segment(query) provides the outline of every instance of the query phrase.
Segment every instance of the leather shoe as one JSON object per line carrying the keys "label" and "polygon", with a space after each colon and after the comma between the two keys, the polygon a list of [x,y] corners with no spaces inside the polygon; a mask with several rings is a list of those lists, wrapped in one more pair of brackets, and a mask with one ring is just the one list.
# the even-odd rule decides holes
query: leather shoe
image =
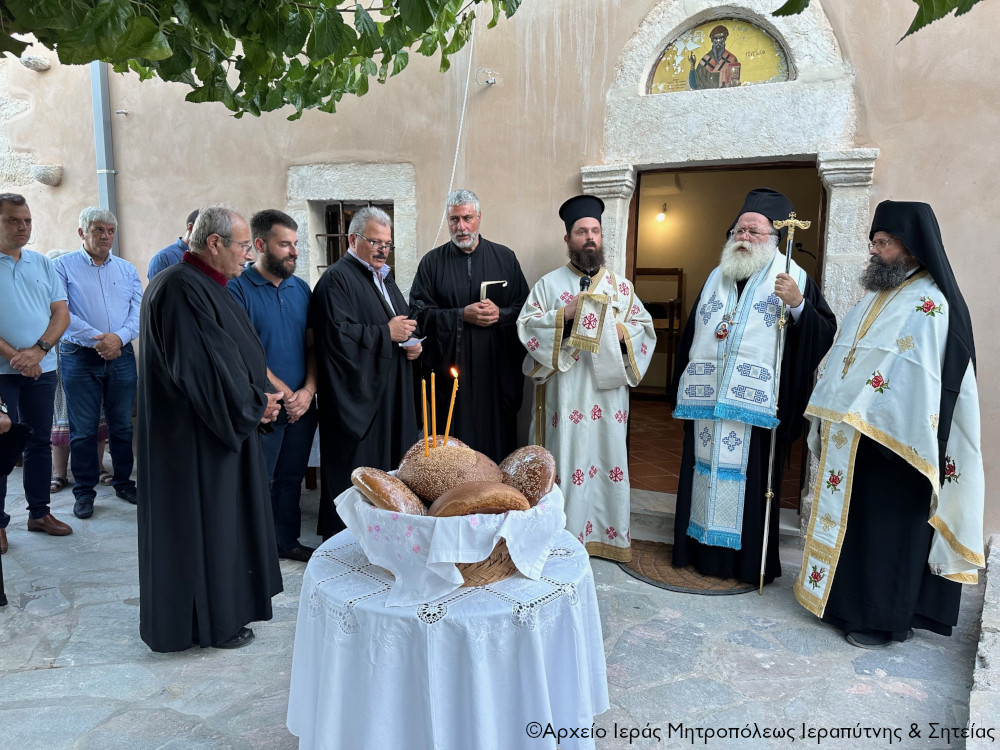
{"label": "leather shoe", "polygon": [[315,548],[299,545],[292,549],[285,552],[279,552],[278,558],[298,561],[307,563],[315,551]]}
{"label": "leather shoe", "polygon": [[37,519],[28,518],[27,527],[28,531],[44,532],[50,535],[57,536],[64,536],[72,534],[72,528],[68,525],[58,520],[51,513]]}
{"label": "leather shoe", "polygon": [[117,497],[136,506],[137,502],[137,488],[133,485],[128,485],[117,489],[116,488],[115,493]]}
{"label": "leather shoe", "polygon": [[90,518],[93,514],[94,508],[94,497],[89,497],[87,498],[79,499],[75,501],[73,513],[76,517],[82,519]]}
{"label": "leather shoe", "polygon": [[237,635],[232,638],[222,642],[215,644],[215,648],[226,649],[238,649],[250,644],[254,639],[254,632],[249,628],[245,627],[241,627]]}
{"label": "leather shoe", "polygon": [[885,648],[892,644],[892,638],[890,632],[880,631],[853,631],[846,634],[846,639],[851,645],[865,649],[878,649]]}
{"label": "leather shoe", "polygon": [[5,529],[0,528],[0,554],[5,554],[8,550],[8,543]]}

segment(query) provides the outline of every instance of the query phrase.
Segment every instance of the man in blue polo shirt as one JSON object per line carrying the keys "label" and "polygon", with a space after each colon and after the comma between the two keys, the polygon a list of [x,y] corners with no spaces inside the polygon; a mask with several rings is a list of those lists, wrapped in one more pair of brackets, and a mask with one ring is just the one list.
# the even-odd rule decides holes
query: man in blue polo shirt
{"label": "man in blue polo shirt", "polygon": [[316,410],[313,399],[316,391],[315,363],[312,352],[312,330],[307,328],[307,317],[311,292],[307,283],[294,275],[297,256],[297,224],[288,214],[271,209],[255,213],[250,222],[253,241],[258,254],[254,264],[228,283],[228,288],[238,303],[246,309],[265,350],[269,378],[276,390],[287,394],[272,433],[262,435],[261,444],[271,481],[270,488],[279,558],[307,561],[315,549],[299,544],[301,520],[299,504],[301,488],[316,427]]}
{"label": "man in blue polo shirt", "polygon": [[84,245],[79,250],[59,257],[54,265],[66,289],[71,320],[59,346],[60,366],[70,426],[70,453],[74,478],[75,516],[84,520],[92,515],[101,466],[97,454],[98,428],[102,403],[108,428],[108,439],[113,465],[112,484],[118,497],[132,504],[137,502],[136,486],[131,476],[134,463],[132,415],[137,391],[137,371],[132,342],[138,335],[142,286],[136,269],[131,263],[111,253],[118,221],[111,211],[90,206],[80,213],[78,233]]}
{"label": "man in blue polo shirt", "polygon": [[152,280],[157,273],[181,261],[183,255],[189,248],[188,244],[194,224],[200,212],[196,209],[190,213],[187,219],[184,237],[178,237],[176,241],[157,252],[150,261],[147,274],[148,282]]}
{"label": "man in blue polo shirt", "polygon": [[[72,533],[71,527],[52,516],[49,509],[49,479],[51,472],[51,450],[49,444],[56,383],[56,353],[52,349],[67,327],[69,320],[65,291],[51,262],[44,256],[23,248],[31,237],[32,223],[30,211],[23,196],[12,193],[0,194],[0,345],[0,402],[6,405],[12,420],[28,424],[34,431],[23,452],[23,483],[29,514],[28,531],[42,531],[54,536],[64,536]],[[0,552],[6,552],[8,544],[6,532],[11,517],[4,510],[7,485],[6,475],[0,478]]]}

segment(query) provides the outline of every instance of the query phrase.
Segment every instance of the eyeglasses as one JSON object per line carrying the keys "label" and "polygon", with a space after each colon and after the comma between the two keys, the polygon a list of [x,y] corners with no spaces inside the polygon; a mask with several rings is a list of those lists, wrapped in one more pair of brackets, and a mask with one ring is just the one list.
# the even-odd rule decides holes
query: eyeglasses
{"label": "eyeglasses", "polygon": [[251,240],[245,241],[236,241],[229,237],[224,237],[220,236],[227,244],[234,242],[240,246],[244,253],[244,254],[250,251],[252,244]]}
{"label": "eyeglasses", "polygon": [[728,235],[731,239],[744,234],[754,240],[768,236],[777,236],[777,232],[760,231],[753,228],[737,228],[730,231]]}
{"label": "eyeglasses", "polygon": [[393,251],[394,247],[391,241],[374,241],[361,234],[356,235],[363,239],[371,245],[376,250],[389,252]]}
{"label": "eyeglasses", "polygon": [[880,238],[880,239],[867,243],[869,250],[876,248],[881,251],[885,250],[889,245],[899,241],[897,238],[888,238],[890,239]]}

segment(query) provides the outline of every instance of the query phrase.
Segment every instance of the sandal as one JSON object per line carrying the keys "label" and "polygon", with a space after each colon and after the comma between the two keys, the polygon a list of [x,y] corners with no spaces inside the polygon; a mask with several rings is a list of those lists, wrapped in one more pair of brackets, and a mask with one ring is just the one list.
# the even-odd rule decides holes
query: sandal
{"label": "sandal", "polygon": [[67,479],[64,477],[52,476],[50,480],[50,494],[55,494],[61,491],[67,484]]}
{"label": "sandal", "polygon": [[99,477],[99,484],[106,486],[111,486],[113,479],[113,474],[106,471],[102,471]]}

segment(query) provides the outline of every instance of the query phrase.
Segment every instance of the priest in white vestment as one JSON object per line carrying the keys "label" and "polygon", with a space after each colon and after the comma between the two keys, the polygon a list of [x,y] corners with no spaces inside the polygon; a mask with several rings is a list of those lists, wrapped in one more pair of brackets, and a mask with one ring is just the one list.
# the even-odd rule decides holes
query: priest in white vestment
{"label": "priest in white vestment", "polygon": [[626,439],[628,412],[628,386],[636,386],[649,366],[656,340],[652,320],[635,293],[632,284],[604,267],[600,217],[605,206],[599,198],[581,195],[564,202],[559,213],[565,224],[570,263],[542,277],[532,289],[518,318],[518,336],[528,351],[523,370],[534,385],[533,414],[530,431],[531,442],[545,447],[555,456],[558,482],[564,495],[568,529],[584,544],[589,554],[617,561],[630,561],[630,493]]}
{"label": "priest in white vestment", "polygon": [[848,314],[804,414],[811,422],[810,447],[820,460],[802,566],[794,591],[802,606],[844,632],[849,643],[864,649],[880,648],[909,639],[917,628],[948,636],[958,621],[962,584],[975,584],[984,565],[983,532],[985,481],[980,442],[980,418],[975,368],[975,348],[969,311],[948,260],[934,212],[926,203],[884,201],[877,207],[870,234],[871,259],[860,280],[868,293]]}

